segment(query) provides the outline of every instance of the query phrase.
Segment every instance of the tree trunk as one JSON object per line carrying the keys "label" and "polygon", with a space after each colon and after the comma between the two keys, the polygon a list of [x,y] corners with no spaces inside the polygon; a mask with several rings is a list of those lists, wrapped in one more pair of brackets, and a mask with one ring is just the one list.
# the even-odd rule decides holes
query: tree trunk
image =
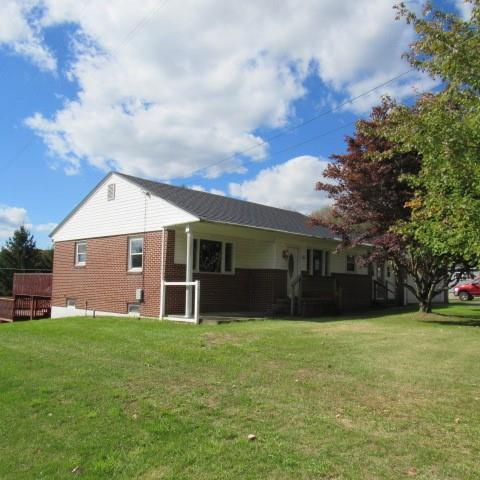
{"label": "tree trunk", "polygon": [[432,304],[431,299],[423,299],[419,301],[419,312],[422,313],[431,313],[432,311]]}

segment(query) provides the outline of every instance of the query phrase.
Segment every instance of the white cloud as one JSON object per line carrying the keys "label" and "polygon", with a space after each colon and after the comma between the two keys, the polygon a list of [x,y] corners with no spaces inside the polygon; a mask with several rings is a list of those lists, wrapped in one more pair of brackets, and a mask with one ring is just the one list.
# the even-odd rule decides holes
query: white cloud
{"label": "white cloud", "polygon": [[31,0],[3,0],[1,5],[0,26],[0,46],[5,45],[9,47],[16,53],[31,59],[40,69],[52,71],[56,69],[56,61],[50,51],[44,45],[37,25],[31,20],[32,10],[36,7],[38,2]]}
{"label": "white cloud", "polygon": [[25,208],[0,204],[0,244],[9,238],[14,232],[18,228],[23,225],[32,232],[43,233],[49,233],[54,229],[57,224],[52,222],[43,224],[33,224],[29,222],[27,211]]}
{"label": "white cloud", "polygon": [[38,232],[46,233],[48,234],[52,232],[58,224],[54,222],[47,222],[49,223],[35,225],[29,224],[28,223],[27,228],[31,228],[33,231]]}
{"label": "white cloud", "polygon": [[470,2],[465,0],[455,0],[455,5],[462,18],[465,20],[470,20],[473,9],[473,3]]}
{"label": "white cloud", "polygon": [[3,238],[8,238],[13,232],[17,228],[24,223],[27,217],[27,212],[24,208],[16,207],[5,205],[0,204],[0,240]]}
{"label": "white cloud", "polygon": [[318,209],[331,203],[324,193],[315,191],[315,183],[323,179],[322,174],[329,162],[327,160],[311,156],[300,156],[291,159],[282,164],[261,170],[255,178],[238,183],[230,183],[229,188],[230,194],[245,200],[298,211],[309,214]]}
{"label": "white cloud", "polygon": [[[37,112],[26,123],[42,137],[53,155],[62,160],[68,173],[76,173],[84,160],[102,169],[113,168],[130,173],[166,179],[189,176],[193,171],[224,159],[230,159],[202,172],[213,178],[226,172],[245,172],[244,159],[238,153],[255,145],[262,145],[249,151],[243,156],[255,161],[265,159],[269,150],[257,133],[259,128],[275,128],[283,126],[294,118],[293,103],[306,94],[305,80],[311,75],[317,75],[334,92],[348,96],[358,91],[358,86],[394,76],[407,68],[400,56],[413,38],[412,28],[394,20],[393,0],[305,0],[224,2],[220,0],[185,0],[181,2],[150,0],[135,3],[128,0],[83,3],[76,0],[36,0],[44,6],[38,22],[43,28],[70,23],[78,24],[79,29],[71,43],[73,58],[68,75],[79,84],[79,96],[67,102],[50,118]],[[389,88],[400,96],[411,93],[408,88],[393,85]],[[366,110],[374,100],[370,99],[354,110]]]}

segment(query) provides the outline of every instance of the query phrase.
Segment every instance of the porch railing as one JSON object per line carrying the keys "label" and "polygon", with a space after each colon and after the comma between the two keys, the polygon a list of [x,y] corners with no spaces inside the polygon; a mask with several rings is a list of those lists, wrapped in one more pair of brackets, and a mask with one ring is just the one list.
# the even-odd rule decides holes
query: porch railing
{"label": "porch railing", "polygon": [[295,313],[295,304],[296,298],[298,303],[300,303],[302,295],[302,275],[301,273],[294,277],[294,278],[291,283],[291,295],[290,314],[293,316]]}
{"label": "porch railing", "polygon": [[[161,284],[161,293],[160,316],[161,319],[171,319],[177,321],[181,321],[191,323],[199,324],[200,320],[200,280],[189,282],[171,282],[163,281]],[[177,286],[194,287],[194,306],[193,317],[190,317],[178,315],[170,316],[166,315],[166,291],[168,286]]]}
{"label": "porch railing", "polygon": [[[374,303],[382,305],[388,305],[389,300],[397,301],[397,291],[390,288],[390,283],[387,281],[384,283],[378,281],[374,279],[373,282],[373,297]],[[390,294],[393,294],[393,297],[390,297]]]}

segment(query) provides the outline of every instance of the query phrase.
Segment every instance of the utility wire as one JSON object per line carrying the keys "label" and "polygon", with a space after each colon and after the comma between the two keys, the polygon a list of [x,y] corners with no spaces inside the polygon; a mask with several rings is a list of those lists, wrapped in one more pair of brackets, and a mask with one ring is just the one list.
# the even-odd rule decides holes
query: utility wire
{"label": "utility wire", "polygon": [[203,170],[208,169],[235,158],[239,155],[242,155],[253,150],[267,145],[271,141],[288,134],[315,121],[316,120],[335,112],[347,105],[351,104],[360,99],[389,84],[411,72],[415,69],[411,68],[368,90],[354,97],[352,97],[329,109],[324,111],[282,131],[267,138],[247,148],[220,160],[194,170],[186,175],[188,177],[195,175]]}
{"label": "utility wire", "polygon": [[309,143],[318,139],[324,137],[342,130],[355,125],[360,119],[356,119],[358,120],[353,121],[331,130],[322,133],[309,138],[301,142],[291,145],[279,150],[274,151],[270,154],[276,155],[299,147]]}

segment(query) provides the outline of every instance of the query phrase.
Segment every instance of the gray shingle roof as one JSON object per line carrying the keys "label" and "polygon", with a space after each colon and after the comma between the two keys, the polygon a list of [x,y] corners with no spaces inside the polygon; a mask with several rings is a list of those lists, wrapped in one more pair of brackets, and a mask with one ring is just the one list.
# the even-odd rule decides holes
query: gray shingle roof
{"label": "gray shingle roof", "polygon": [[161,198],[203,220],[284,232],[321,238],[334,239],[334,233],[323,227],[309,225],[309,217],[296,212],[272,207],[264,205],[223,196],[152,181],[124,174],[116,173],[154,195]]}

